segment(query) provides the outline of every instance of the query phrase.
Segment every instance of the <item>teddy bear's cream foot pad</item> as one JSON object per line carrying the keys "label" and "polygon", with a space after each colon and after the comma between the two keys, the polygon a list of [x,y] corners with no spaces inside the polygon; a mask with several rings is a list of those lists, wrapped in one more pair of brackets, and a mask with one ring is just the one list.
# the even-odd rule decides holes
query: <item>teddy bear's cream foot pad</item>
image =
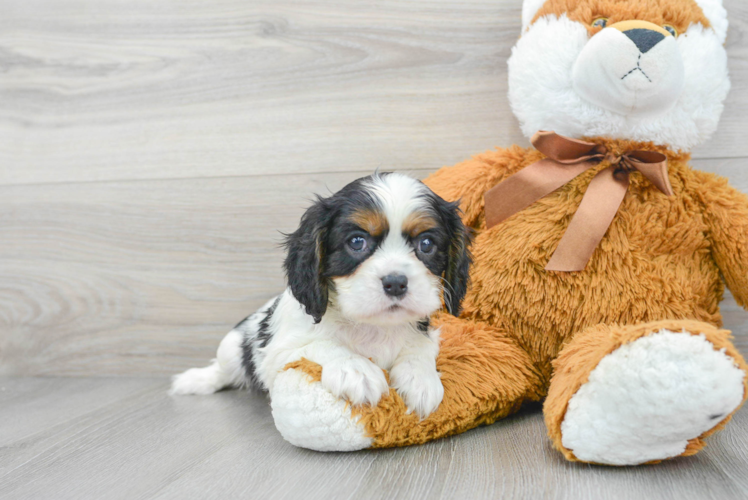
{"label": "teddy bear's cream foot pad", "polygon": [[300,447],[322,451],[353,451],[372,447],[372,439],[366,436],[363,425],[358,424],[358,418],[352,417],[351,406],[342,399],[338,399],[321,386],[321,382],[311,382],[308,376],[300,370],[289,369],[278,375],[270,392],[272,411],[277,429],[288,442]]}
{"label": "teddy bear's cream foot pad", "polygon": [[678,456],[684,452],[689,441],[714,427],[737,408],[743,397],[743,371],[739,369],[732,358],[718,350],[703,336],[661,330],[620,347],[603,358],[589,376],[588,381],[571,398],[561,429],[563,446],[571,450],[579,460],[612,465],[631,465]]}

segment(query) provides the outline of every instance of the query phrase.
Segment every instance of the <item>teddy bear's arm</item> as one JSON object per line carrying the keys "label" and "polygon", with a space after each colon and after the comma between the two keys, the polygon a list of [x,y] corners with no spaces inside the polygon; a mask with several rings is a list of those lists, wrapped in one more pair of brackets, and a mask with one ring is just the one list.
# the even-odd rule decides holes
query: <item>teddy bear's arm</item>
{"label": "teddy bear's arm", "polygon": [[698,186],[695,191],[697,197],[701,199],[705,209],[705,220],[709,228],[713,256],[728,286],[736,300],[743,307],[748,309],[748,197],[730,185],[727,179],[709,173],[697,172]]}
{"label": "teddy bear's arm", "polygon": [[466,225],[477,228],[480,223],[483,213],[483,198],[486,192],[505,178],[520,169],[531,161],[538,158],[528,158],[528,150],[515,145],[508,148],[485,152],[451,167],[444,167],[425,179],[424,183],[445,200],[452,201],[460,200],[460,206],[463,212],[463,220]]}

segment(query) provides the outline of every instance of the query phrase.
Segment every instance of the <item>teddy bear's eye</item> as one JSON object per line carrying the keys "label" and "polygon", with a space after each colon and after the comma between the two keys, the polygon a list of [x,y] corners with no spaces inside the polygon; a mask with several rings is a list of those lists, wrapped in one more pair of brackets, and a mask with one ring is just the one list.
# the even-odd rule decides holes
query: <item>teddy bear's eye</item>
{"label": "teddy bear's eye", "polygon": [[604,28],[607,26],[608,18],[601,17],[594,20],[590,25],[594,28]]}
{"label": "teddy bear's eye", "polygon": [[669,25],[663,25],[663,28],[670,33],[673,37],[677,37],[677,31],[673,26]]}

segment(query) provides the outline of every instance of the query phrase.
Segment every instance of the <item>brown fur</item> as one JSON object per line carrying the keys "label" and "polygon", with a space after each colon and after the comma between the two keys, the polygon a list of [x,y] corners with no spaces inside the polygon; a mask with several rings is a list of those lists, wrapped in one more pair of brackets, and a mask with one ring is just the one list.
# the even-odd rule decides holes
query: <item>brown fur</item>
{"label": "brown fur", "polygon": [[435,228],[439,226],[438,221],[429,215],[422,213],[413,213],[407,217],[403,223],[402,232],[410,237],[414,237],[427,230]]}
{"label": "brown fur", "polygon": [[375,210],[361,210],[351,214],[349,220],[356,225],[373,236],[379,236],[388,230],[389,225],[386,216],[380,212]]}
{"label": "brown fur", "polygon": [[644,20],[660,26],[671,25],[680,33],[684,33],[691,24],[700,23],[705,27],[709,27],[710,23],[697,3],[693,0],[547,0],[534,17],[533,22],[541,17],[551,14],[559,16],[565,13],[569,18],[588,27],[591,35],[603,28],[593,28],[591,25],[594,20],[603,17],[608,19],[608,25],[627,20]]}
{"label": "brown fur", "polygon": [[[466,297],[461,319],[438,314],[432,324],[442,327],[442,341],[437,366],[442,373],[446,396],[438,410],[422,422],[405,412],[405,405],[393,389],[376,408],[354,408],[377,448],[425,442],[492,422],[517,410],[525,400],[539,400],[548,395],[545,409],[549,432],[555,444],[571,461],[576,458],[560,444],[560,428],[567,402],[603,356],[619,346],[663,327],[704,335],[719,349],[723,347],[744,371],[748,368],[722,329],[719,305],[723,292],[722,274],[740,305],[748,305],[748,198],[714,175],[692,170],[688,164],[689,156],[646,143],[597,139],[615,152],[643,149],[662,151],[668,158],[670,179],[675,195],[667,198],[637,172],[631,174],[631,186],[615,218],[584,271],[571,273],[549,272],[543,270],[572,217],[593,175],[607,165],[601,164],[497,226],[486,231],[482,200],[486,191],[511,174],[543,157],[538,151],[515,146],[485,153],[457,165],[439,170],[424,182],[446,200],[461,200],[465,223],[477,231],[473,247],[472,285]],[[693,454],[703,446],[703,436],[691,441],[683,455]],[[309,363],[298,368],[310,371]]]}

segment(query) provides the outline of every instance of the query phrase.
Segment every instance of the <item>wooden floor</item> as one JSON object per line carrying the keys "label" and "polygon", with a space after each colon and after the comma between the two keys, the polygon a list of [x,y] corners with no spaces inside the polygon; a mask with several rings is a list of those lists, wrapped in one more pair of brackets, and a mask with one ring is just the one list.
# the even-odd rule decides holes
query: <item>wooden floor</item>
{"label": "wooden floor", "polygon": [[[324,194],[376,169],[406,171],[420,177],[482,151],[515,143],[526,145],[507,101],[506,61],[519,34],[521,0],[11,0],[0,0],[0,378],[0,499],[215,498],[575,498],[748,498],[748,414],[746,410],[698,456],[649,467],[618,469],[569,464],[550,448],[537,407],[489,427],[419,447],[349,454],[320,454],[294,448],[279,438],[264,397],[234,391],[203,398],[171,398],[166,395],[167,375],[208,362],[225,331],[283,288],[281,233],[293,230],[314,192]],[[732,20],[726,45],[733,85],[715,138],[694,150],[694,167],[724,175],[748,193],[748,1],[724,0]],[[737,347],[748,354],[748,314],[727,294],[722,306],[726,326],[735,332]]]}
{"label": "wooden floor", "polygon": [[417,447],[349,453],[319,453],[296,448],[283,441],[274,427],[266,397],[241,391],[222,392],[208,397],[167,397],[165,379],[121,378],[30,378],[0,379],[0,499],[227,499],[402,499],[679,499],[748,499],[748,409],[738,413],[732,425],[715,437],[700,455],[652,466],[617,468],[569,464],[549,446],[539,408],[530,408],[497,424]]}

